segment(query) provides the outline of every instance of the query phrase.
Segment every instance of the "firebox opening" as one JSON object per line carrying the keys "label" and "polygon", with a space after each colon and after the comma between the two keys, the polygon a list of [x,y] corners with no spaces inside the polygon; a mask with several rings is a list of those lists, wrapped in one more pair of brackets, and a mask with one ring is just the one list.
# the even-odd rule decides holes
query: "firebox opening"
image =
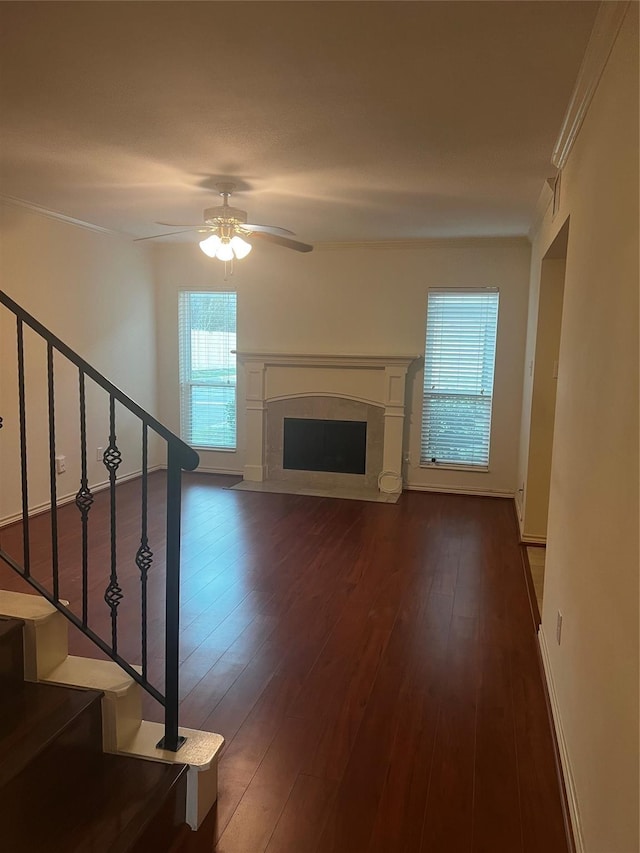
{"label": "firebox opening", "polygon": [[366,474],[366,445],[367,423],[363,421],[348,421],[284,417],[283,469],[287,469],[355,474]]}

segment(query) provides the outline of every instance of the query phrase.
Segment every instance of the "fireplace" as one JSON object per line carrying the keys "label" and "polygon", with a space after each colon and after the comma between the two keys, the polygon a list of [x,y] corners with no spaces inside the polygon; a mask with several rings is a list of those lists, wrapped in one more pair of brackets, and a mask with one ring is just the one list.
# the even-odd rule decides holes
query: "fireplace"
{"label": "fireplace", "polygon": [[350,474],[365,474],[367,421],[351,421],[285,417],[283,427],[283,469]]}
{"label": "fireplace", "polygon": [[[406,382],[407,369],[416,356],[294,354],[290,353],[238,352],[238,356],[245,369],[246,433],[244,481],[250,483],[290,484],[308,488],[357,489],[394,496],[401,492]],[[333,461],[318,461],[304,455],[317,442],[333,442],[333,438],[293,439],[294,445],[307,444],[302,460],[292,462],[285,445],[290,443],[289,430],[297,426],[285,426],[286,421],[322,421],[322,433],[341,429],[335,422],[358,423],[365,426],[344,428],[360,432],[360,459],[364,442],[364,464],[343,466],[335,460],[343,452],[334,448],[325,453]]]}
{"label": "fireplace", "polygon": [[[327,395],[306,395],[270,401],[265,404],[265,479],[318,488],[350,488],[377,489],[379,476],[383,462],[384,420],[382,408],[358,401]],[[359,452],[363,465],[340,466],[337,457],[346,457],[348,449],[344,444],[344,432],[359,434],[362,441]],[[291,448],[287,452],[287,438],[291,438],[290,430],[293,425],[293,442],[298,442],[295,426],[301,423],[306,436],[301,438],[307,446],[304,452],[307,458],[302,465],[289,465]],[[307,464],[315,450],[333,459],[317,465]],[[326,441],[330,444],[323,449],[317,443]],[[316,447],[308,446],[314,441]]]}

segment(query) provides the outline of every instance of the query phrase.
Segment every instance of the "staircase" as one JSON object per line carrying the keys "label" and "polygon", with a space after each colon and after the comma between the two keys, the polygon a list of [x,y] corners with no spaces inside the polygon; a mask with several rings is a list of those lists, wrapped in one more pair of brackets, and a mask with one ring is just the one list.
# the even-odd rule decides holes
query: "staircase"
{"label": "staircase", "polygon": [[[217,798],[217,760],[224,741],[220,735],[179,727],[179,651],[181,472],[198,466],[198,454],[107,379],[1,290],[0,320],[16,324],[15,396],[7,392],[0,415],[0,435],[6,460],[19,459],[19,488],[1,471],[0,476],[14,491],[22,511],[4,522],[20,534],[0,541],[0,558],[39,594],[31,595],[0,590],[0,844],[1,853],[136,851],[179,851],[179,836],[201,828]],[[59,506],[68,499],[58,493],[57,427],[61,408],[69,418],[69,398],[79,401],[75,420],[80,438],[77,492],[71,492],[81,532],[81,551],[69,565],[59,527]],[[132,560],[139,575],[134,589],[118,548],[120,524],[134,521],[118,514],[118,495],[123,459],[140,482],[139,546]],[[166,474],[166,521],[163,531],[148,524],[148,477],[153,447],[161,443]],[[91,481],[89,402],[99,398],[106,403],[106,417],[99,429],[101,461],[108,482]],[[69,656],[67,632],[70,622],[93,642],[109,661]],[[48,498],[43,504],[33,500],[34,469],[42,470],[42,448],[48,447]],[[37,558],[42,545],[30,526],[36,513],[46,513],[50,536],[46,561]],[[164,647],[164,678],[153,671],[149,660],[149,624]],[[139,646],[125,657],[120,629],[123,619],[139,621]],[[164,724],[143,721],[141,690],[147,691],[163,708]],[[46,375],[46,419],[33,403],[37,396],[29,384],[39,367]],[[104,541],[106,560],[90,559],[89,541]],[[132,423],[137,423],[140,456],[134,459],[130,437]],[[96,491],[103,488],[109,497],[106,515],[96,505]],[[73,606],[60,593],[70,577],[73,582]],[[90,599],[89,591],[102,590],[102,604]],[[118,444],[122,430],[129,437],[128,444]]]}
{"label": "staircase", "polygon": [[[82,779],[83,796],[94,804],[91,812],[80,812],[93,820],[115,808],[118,821],[124,820],[146,790],[150,796],[139,806],[164,802],[168,793],[167,780],[179,789],[180,822],[195,830],[201,827],[217,799],[217,763],[225,739],[217,734],[183,728],[178,731],[185,740],[179,753],[163,749],[156,745],[164,726],[141,719],[141,686],[112,662],[68,655],[67,619],[54,607],[39,596],[0,590],[0,623],[0,790],[5,782],[5,772],[12,777],[30,762],[28,744],[36,744],[35,756],[47,749],[47,761],[34,771],[42,786],[51,788],[60,797],[67,797],[65,780],[69,771]],[[122,768],[136,780],[131,806],[126,803],[132,792],[129,786],[92,775],[92,762],[99,762],[108,774],[110,767]],[[59,850],[137,850],[138,847],[63,847]],[[12,742],[27,749],[26,757],[4,752]],[[73,813],[79,809],[74,794],[69,794],[68,807]],[[21,853],[58,848],[16,847]],[[172,847],[158,845],[142,849],[160,853]],[[110,800],[119,791],[125,799]],[[3,790],[0,815],[6,806]],[[8,852],[2,835],[1,852]],[[137,771],[125,769],[130,767],[143,767]],[[64,752],[68,741],[69,756]],[[8,810],[7,819],[15,812]]]}
{"label": "staircase", "polygon": [[105,753],[102,748],[102,693],[95,690],[59,687],[49,683],[35,683],[24,680],[24,621],[1,619],[0,624],[0,819],[3,853],[88,853],[114,853],[182,850],[185,836],[185,810],[188,768],[183,764],[165,764]]}

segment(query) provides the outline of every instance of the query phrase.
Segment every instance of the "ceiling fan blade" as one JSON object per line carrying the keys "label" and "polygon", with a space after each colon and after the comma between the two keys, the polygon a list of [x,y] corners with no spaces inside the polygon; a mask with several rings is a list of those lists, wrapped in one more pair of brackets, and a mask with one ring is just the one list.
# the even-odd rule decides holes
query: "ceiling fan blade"
{"label": "ceiling fan blade", "polygon": [[313,245],[307,244],[274,234],[267,232],[259,232],[257,231],[252,233],[251,237],[259,238],[299,252],[309,252],[313,250]]}
{"label": "ceiling fan blade", "polygon": [[284,236],[293,236],[295,232],[293,232],[287,229],[276,226],[262,225],[245,223],[241,223],[240,227],[247,230],[254,232],[269,233]]}
{"label": "ceiling fan blade", "polygon": [[168,227],[183,228],[196,228],[203,227],[204,223],[193,224],[177,223],[172,223],[156,221],[155,224]]}
{"label": "ceiling fan blade", "polygon": [[176,231],[159,234],[141,238],[134,238],[133,242],[138,242],[147,240],[156,239],[162,237],[170,236],[183,233],[198,231],[203,230],[199,227],[195,228],[189,228]]}

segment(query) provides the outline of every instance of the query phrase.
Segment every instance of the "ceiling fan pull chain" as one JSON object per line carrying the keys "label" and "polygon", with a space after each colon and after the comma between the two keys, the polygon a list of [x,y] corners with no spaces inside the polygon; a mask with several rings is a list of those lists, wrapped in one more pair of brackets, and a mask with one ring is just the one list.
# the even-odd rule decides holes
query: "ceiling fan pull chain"
{"label": "ceiling fan pull chain", "polygon": [[[232,276],[234,271],[233,264],[233,257],[230,262],[224,261],[224,281],[226,282],[229,276]],[[230,272],[228,274],[228,267],[230,268]]]}

